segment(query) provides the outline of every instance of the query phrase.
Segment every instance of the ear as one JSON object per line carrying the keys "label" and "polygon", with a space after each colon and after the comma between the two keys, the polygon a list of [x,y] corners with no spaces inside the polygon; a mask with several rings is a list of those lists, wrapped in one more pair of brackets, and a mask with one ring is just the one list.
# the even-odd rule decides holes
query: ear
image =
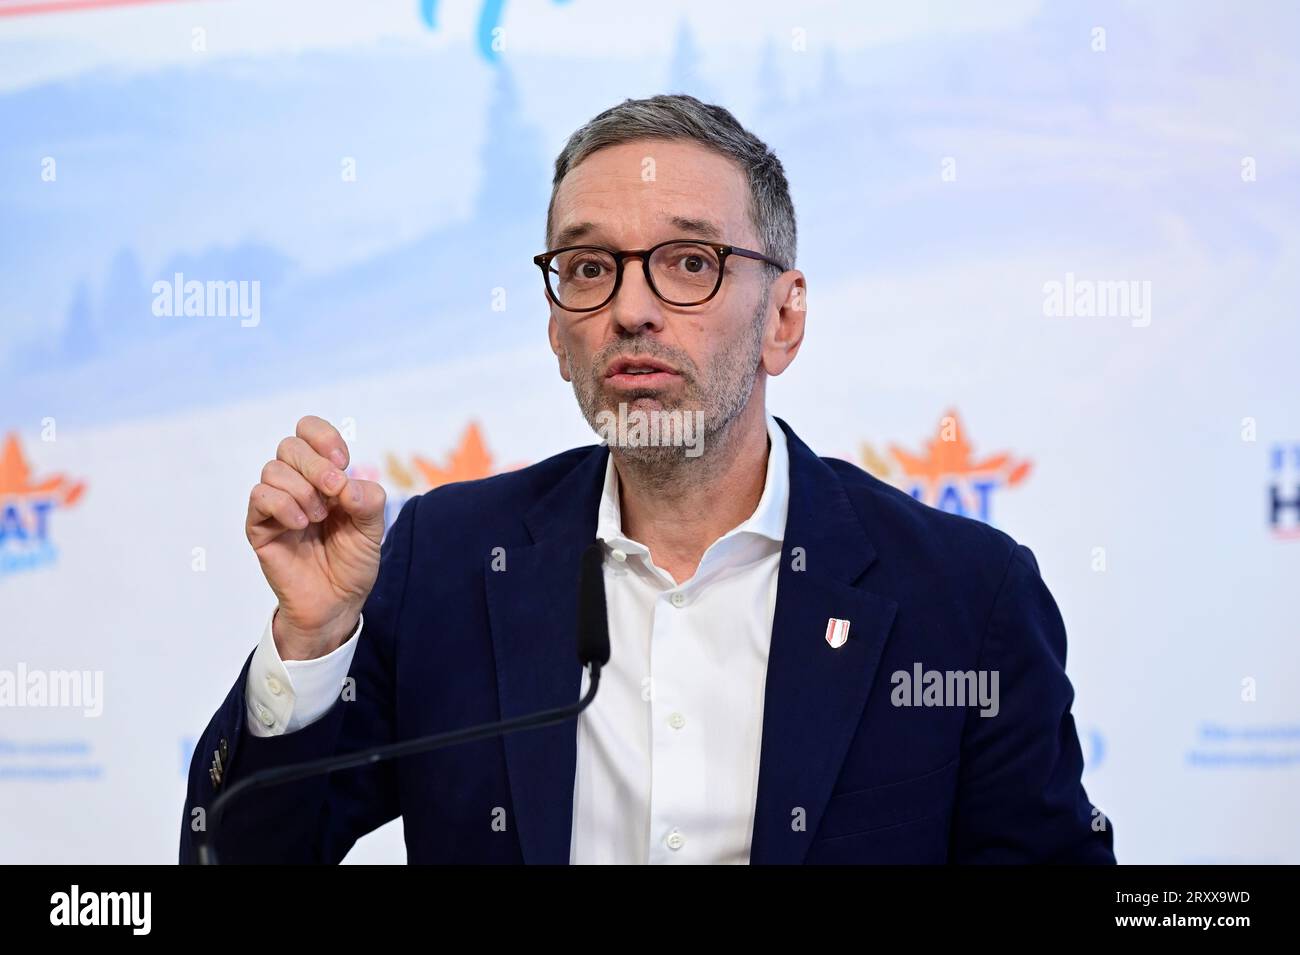
{"label": "ear", "polygon": [[766,373],[773,376],[781,374],[792,362],[800,347],[803,339],[807,306],[805,277],[801,271],[789,270],[777,277],[771,288],[769,310],[762,354],[762,366]]}
{"label": "ear", "polygon": [[552,308],[548,324],[548,337],[553,352],[557,358],[560,374],[564,381],[571,382],[572,378],[568,365],[567,353],[560,338],[559,326]]}

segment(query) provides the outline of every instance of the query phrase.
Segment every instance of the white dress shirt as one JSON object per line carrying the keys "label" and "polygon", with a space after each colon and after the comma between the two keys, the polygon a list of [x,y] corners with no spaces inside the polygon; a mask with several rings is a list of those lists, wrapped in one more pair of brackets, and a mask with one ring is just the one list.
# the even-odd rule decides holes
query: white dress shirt
{"label": "white dress shirt", "polygon": [[[789,463],[785,434],[771,415],[765,416],[770,443],[763,493],[752,516],[708,546],[693,577],[679,584],[655,564],[647,547],[623,535],[617,472],[610,457],[599,507],[597,536],[605,543],[604,575],[612,654],[595,701],[579,716],[570,862],[576,863],[746,863],[749,859],[760,760],[765,682],[789,492]],[[249,730],[260,737],[295,731],[329,710],[349,669],[364,621],[347,642],[325,657],[309,661],[281,661],[268,622],[250,667],[246,691]],[[584,670],[582,692],[589,686]]]}

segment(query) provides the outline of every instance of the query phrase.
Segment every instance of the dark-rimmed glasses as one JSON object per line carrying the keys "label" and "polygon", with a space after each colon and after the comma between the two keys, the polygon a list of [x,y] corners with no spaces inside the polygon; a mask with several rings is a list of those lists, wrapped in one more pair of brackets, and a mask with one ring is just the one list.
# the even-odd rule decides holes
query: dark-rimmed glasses
{"label": "dark-rimmed glasses", "polygon": [[552,302],[565,311],[586,312],[601,309],[613,299],[621,285],[625,259],[640,257],[647,284],[655,295],[669,305],[685,307],[704,304],[716,295],[722,284],[727,259],[733,255],[761,261],[784,272],[786,267],[761,253],[729,245],[699,240],[679,239],[659,243],[647,249],[618,251],[598,246],[570,246],[538,254],[533,260],[542,271],[548,295]]}

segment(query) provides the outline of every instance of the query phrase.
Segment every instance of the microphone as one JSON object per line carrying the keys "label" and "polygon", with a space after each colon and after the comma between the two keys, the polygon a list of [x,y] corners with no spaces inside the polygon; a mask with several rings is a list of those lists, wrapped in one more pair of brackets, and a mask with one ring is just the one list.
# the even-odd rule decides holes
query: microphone
{"label": "microphone", "polygon": [[215,843],[223,813],[236,798],[253,791],[332,772],[362,766],[527,729],[539,728],[575,719],[593,700],[598,689],[601,669],[611,658],[603,575],[603,541],[597,540],[586,548],[581,559],[579,585],[577,651],[580,664],[589,669],[589,689],[577,703],[508,719],[372,747],[350,753],[337,754],[290,765],[262,770],[236,782],[214,801],[208,812],[206,840],[197,847],[200,865],[218,865]]}
{"label": "microphone", "polygon": [[603,541],[597,539],[584,551],[581,562],[579,583],[577,648],[579,661],[582,666],[594,665],[593,683],[602,666],[608,663],[610,656],[608,622],[603,573]]}

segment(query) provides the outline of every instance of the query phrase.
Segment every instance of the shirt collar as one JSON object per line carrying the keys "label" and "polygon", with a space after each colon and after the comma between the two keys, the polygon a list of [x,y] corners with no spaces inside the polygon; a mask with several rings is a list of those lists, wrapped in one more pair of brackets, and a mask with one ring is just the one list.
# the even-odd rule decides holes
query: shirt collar
{"label": "shirt collar", "polygon": [[[789,455],[785,433],[770,413],[765,413],[765,420],[770,443],[764,487],[759,501],[751,516],[723,537],[745,533],[755,534],[779,543],[783,542],[788,510],[789,490]],[[621,524],[621,510],[616,469],[612,453],[607,460],[605,480],[598,511],[597,536],[608,544],[630,545],[643,552],[645,547],[625,536]]]}

